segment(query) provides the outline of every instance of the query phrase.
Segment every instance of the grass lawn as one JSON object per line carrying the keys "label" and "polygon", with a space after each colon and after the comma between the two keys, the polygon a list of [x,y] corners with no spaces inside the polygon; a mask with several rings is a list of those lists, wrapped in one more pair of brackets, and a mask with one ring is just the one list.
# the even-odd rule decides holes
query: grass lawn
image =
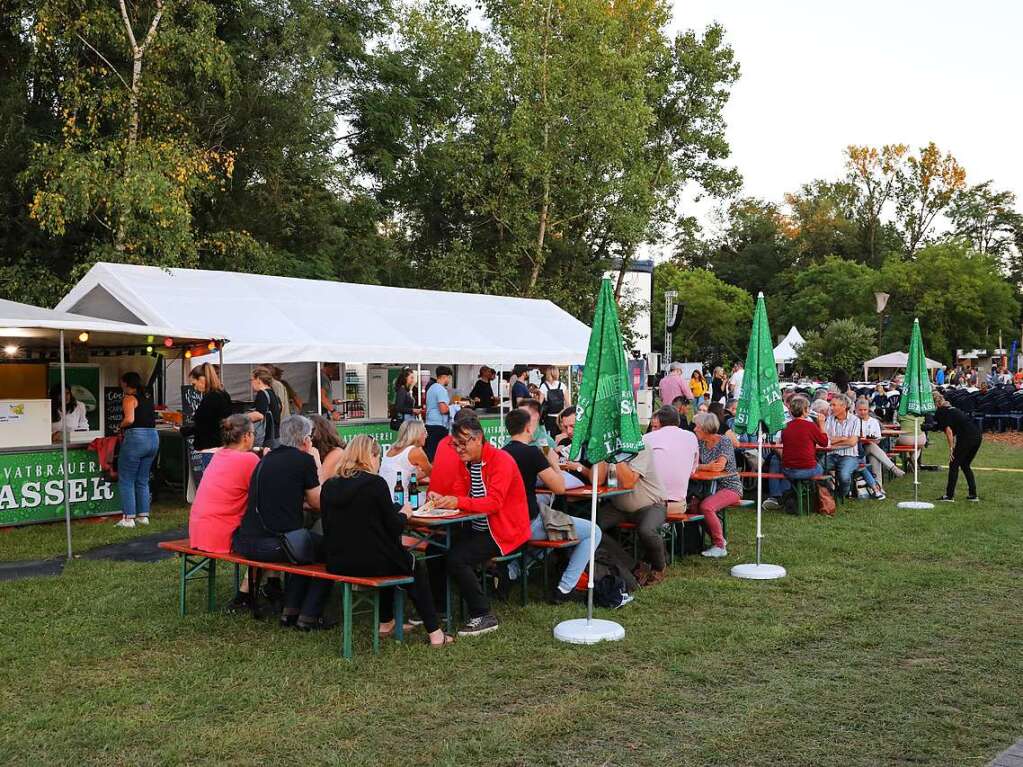
{"label": "grass lawn", "polygon": [[[583,765],[982,765],[1023,734],[1023,589],[1023,473],[978,472],[982,504],[940,505],[932,511],[898,511],[894,503],[912,495],[907,479],[889,484],[890,501],[840,505],[836,519],[767,516],[766,558],[790,569],[786,580],[754,584],[729,578],[728,567],[752,556],[754,520],[750,511],[730,515],[730,558],[721,562],[691,556],[673,566],[669,579],[614,615],[628,630],[624,642],[585,648],[557,644],[550,634],[556,621],[580,614],[577,607],[497,605],[501,630],[438,652],[419,644],[387,644],[379,657],[368,653],[368,624],[358,625],[355,663],[338,658],[338,632],[303,636],[243,617],[201,613],[202,589],[194,589],[191,616],[178,620],[175,561],[141,564],[75,560],[60,577],[0,583],[0,700],[5,720],[0,736],[2,764],[90,764]],[[0,560],[60,553],[64,532],[57,526],[0,534]],[[977,465],[1023,468],[1023,450],[986,443]],[[79,547],[131,536],[107,524],[75,526]],[[945,473],[922,473],[921,498],[935,499],[943,490]],[[159,510],[159,526],[181,524],[183,511]],[[221,580],[222,599],[229,597],[229,576]],[[927,462],[944,458],[936,449]]]}

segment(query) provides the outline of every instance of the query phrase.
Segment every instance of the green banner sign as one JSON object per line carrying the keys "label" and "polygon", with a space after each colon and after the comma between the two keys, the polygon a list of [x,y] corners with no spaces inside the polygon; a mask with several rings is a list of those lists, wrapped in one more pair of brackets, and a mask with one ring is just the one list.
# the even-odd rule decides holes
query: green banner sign
{"label": "green banner sign", "polygon": [[[0,455],[0,527],[38,522],[58,521],[64,519],[63,505],[65,489],[61,450],[48,450]],[[85,449],[68,450],[69,484],[72,516],[76,518],[116,513],[122,510],[117,487],[106,480],[102,473],[96,455]]]}
{"label": "green banner sign", "polygon": [[[387,422],[369,424],[338,424],[337,429],[340,436],[347,441],[359,434],[367,434],[374,437],[381,445],[385,451],[396,441],[397,431],[392,431]],[[489,442],[496,447],[502,447],[508,440],[507,432],[498,416],[480,418],[484,433]]]}

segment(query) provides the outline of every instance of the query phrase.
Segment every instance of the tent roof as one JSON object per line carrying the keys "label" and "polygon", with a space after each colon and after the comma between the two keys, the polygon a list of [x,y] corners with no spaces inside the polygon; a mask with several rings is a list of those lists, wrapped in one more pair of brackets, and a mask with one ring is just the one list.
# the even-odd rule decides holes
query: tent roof
{"label": "tent roof", "polygon": [[786,336],[774,349],[774,354],[775,362],[779,364],[783,364],[791,362],[796,359],[798,347],[802,345],[805,341],[795,326],[792,326]]}
{"label": "tent roof", "polygon": [[101,319],[0,299],[0,338],[14,340],[27,339],[31,346],[53,346],[57,344],[60,329],[76,334],[86,331],[90,334],[89,345],[102,346],[137,345],[149,336],[164,338],[171,337],[176,345],[189,344],[213,339],[224,340],[223,335],[187,331],[169,327],[127,323]]}
{"label": "tent roof", "polygon": [[[905,368],[907,364],[908,353],[899,351],[901,352],[894,352],[879,356],[864,363],[864,368],[877,368],[892,369]],[[935,361],[927,358],[925,366],[929,369],[937,369],[941,367],[941,363]]]}
{"label": "tent roof", "polygon": [[199,317],[226,330],[231,340],[224,348],[225,363],[337,361],[375,363],[386,362],[512,365],[517,363],[560,364],[584,362],[590,329],[549,301],[225,272],[97,263],[56,307],[65,311],[87,303],[89,313],[98,313],[95,289],[109,305],[98,310],[114,314],[126,311],[148,323],[175,324]]}

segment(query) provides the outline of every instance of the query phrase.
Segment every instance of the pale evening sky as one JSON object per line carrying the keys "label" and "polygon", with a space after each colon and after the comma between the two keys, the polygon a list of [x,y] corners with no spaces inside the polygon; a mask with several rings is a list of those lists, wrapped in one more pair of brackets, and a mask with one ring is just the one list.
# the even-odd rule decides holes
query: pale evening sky
{"label": "pale evening sky", "polygon": [[842,174],[842,149],[849,144],[908,143],[914,150],[932,140],[953,153],[967,170],[969,184],[994,179],[996,188],[1014,191],[1023,203],[1023,151],[1019,148],[1023,122],[1023,58],[1018,32],[1023,28],[1023,4],[1014,0],[861,0],[855,4],[820,0],[674,0],[674,27],[701,29],[715,20],[723,24],[743,70],[726,113],[733,160],[745,177],[744,193],[780,202],[783,194],[816,177],[835,178]]}

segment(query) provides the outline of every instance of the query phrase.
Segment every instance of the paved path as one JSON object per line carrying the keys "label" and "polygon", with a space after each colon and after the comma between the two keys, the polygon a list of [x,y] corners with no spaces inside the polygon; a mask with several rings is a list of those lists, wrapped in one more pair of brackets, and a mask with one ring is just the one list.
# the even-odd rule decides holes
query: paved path
{"label": "paved path", "polygon": [[1015,744],[995,758],[993,761],[989,763],[989,767],[1023,767],[1023,739],[1019,739]]}

